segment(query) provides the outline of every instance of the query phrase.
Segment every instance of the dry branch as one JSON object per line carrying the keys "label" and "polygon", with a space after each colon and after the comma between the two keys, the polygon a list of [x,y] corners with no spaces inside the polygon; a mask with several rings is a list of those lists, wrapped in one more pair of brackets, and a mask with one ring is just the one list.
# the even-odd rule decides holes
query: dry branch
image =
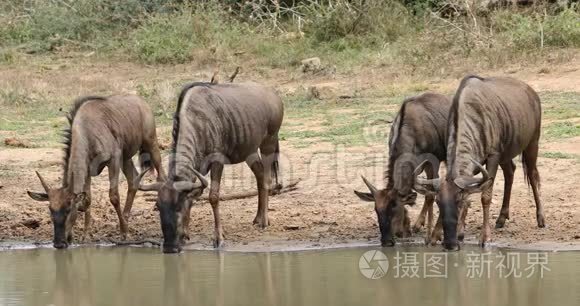
{"label": "dry branch", "polygon": [[215,84],[219,83],[218,76],[219,72],[219,68],[218,70],[217,68],[213,75],[210,81],[211,84]]}
{"label": "dry branch", "polygon": [[235,70],[232,74],[232,75],[229,76],[229,82],[232,83],[240,71],[240,67],[238,65]]}
{"label": "dry branch", "polygon": [[[259,195],[257,189],[251,190],[230,194],[220,195],[220,200],[224,201],[247,198]],[[271,195],[273,196],[284,193],[285,193],[299,189],[296,185],[301,181],[301,179],[297,179],[284,186],[274,189]],[[156,202],[157,197],[153,195],[149,196],[149,197],[145,196],[145,201],[150,202]],[[204,195],[197,200],[208,200],[210,196]],[[153,209],[156,210],[156,208]]]}
{"label": "dry branch", "polygon": [[142,245],[148,243],[155,246],[161,246],[161,243],[158,241],[150,239],[143,239],[145,240],[127,241],[121,241],[109,240],[109,242],[117,246],[137,245]]}
{"label": "dry branch", "polygon": [[[245,191],[236,193],[220,195],[220,200],[225,201],[252,197],[258,195],[258,190]],[[289,192],[298,189],[297,184],[302,180],[297,179],[284,186],[279,189],[275,189],[272,195],[276,195]],[[208,200],[208,196],[204,196],[200,198],[203,200]]]}

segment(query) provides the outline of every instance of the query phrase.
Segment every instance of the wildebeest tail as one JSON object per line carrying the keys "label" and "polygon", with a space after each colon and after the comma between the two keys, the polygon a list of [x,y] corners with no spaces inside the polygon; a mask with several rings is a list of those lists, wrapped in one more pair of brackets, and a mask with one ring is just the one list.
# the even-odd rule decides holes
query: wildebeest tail
{"label": "wildebeest tail", "polygon": [[[536,167],[537,151],[535,152],[530,152],[526,150],[522,154],[522,163],[524,174],[524,179],[529,188],[532,182],[537,182],[538,188],[539,190],[541,185],[540,181],[540,177]],[[530,156],[535,154],[536,156]]]}
{"label": "wildebeest tail", "polygon": [[276,145],[274,155],[274,159],[272,165],[272,170],[274,173],[277,184],[279,181],[279,174],[280,176],[279,169],[279,159],[280,151],[279,140],[276,140]]}

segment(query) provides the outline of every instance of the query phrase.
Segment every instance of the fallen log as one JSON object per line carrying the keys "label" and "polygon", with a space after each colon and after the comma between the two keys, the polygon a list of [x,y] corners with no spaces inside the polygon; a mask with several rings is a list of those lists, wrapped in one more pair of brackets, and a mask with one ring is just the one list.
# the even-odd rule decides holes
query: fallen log
{"label": "fallen log", "polygon": [[161,243],[158,241],[150,239],[143,239],[145,240],[127,241],[123,241],[109,240],[109,242],[117,246],[140,245],[143,245],[148,243],[154,246],[161,246]]}
{"label": "fallen log", "polygon": [[[258,189],[252,190],[244,191],[236,193],[220,195],[220,200],[225,201],[252,197],[258,195]],[[271,196],[273,196],[292,191],[299,189],[296,185],[302,180],[298,179],[291,182],[285,186],[281,186],[277,188],[274,188],[273,192],[272,192]],[[203,195],[200,199],[204,200],[208,200],[208,195]]]}
{"label": "fallen log", "polygon": [[[220,201],[226,201],[238,199],[242,199],[252,197],[258,195],[258,190],[257,189],[253,190],[244,191],[230,194],[224,194],[220,195]],[[291,182],[285,186],[281,186],[275,187],[272,191],[270,195],[273,196],[292,191],[299,189],[296,185],[302,180],[298,179]],[[158,197],[151,195],[153,196],[145,197],[145,201],[150,202],[155,202]],[[201,196],[198,200],[208,200],[210,195],[205,195]]]}

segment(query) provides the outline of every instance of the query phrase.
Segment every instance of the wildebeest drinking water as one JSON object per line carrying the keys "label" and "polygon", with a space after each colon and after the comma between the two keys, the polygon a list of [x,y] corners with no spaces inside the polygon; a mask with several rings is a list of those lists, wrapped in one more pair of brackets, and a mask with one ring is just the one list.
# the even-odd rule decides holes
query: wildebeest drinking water
{"label": "wildebeest drinking water", "polygon": [[[90,190],[91,176],[98,176],[104,168],[108,167],[110,187],[109,192],[110,200],[118,216],[122,235],[125,239],[128,231],[127,224],[134,198],[138,187],[137,172],[131,158],[139,151],[142,165],[149,167],[151,161],[158,173],[158,179],[162,180],[164,173],[157,141],[154,117],[150,107],[138,96],[114,96],[106,97],[90,96],[77,99],[68,117],[70,126],[65,132],[65,154],[62,187],[53,189],[37,171],[37,175],[46,193],[28,192],[29,196],[38,201],[49,201],[49,207],[54,228],[53,245],[57,248],[66,248],[73,238],[73,228],[77,215],[77,209],[85,212],[84,237],[89,233],[91,221],[90,209],[91,197]],[[128,182],[127,198],[123,211],[121,211],[118,188],[119,174],[121,168]]]}
{"label": "wildebeest drinking water", "polygon": [[[482,191],[483,221],[480,239],[482,247],[490,239],[489,214],[494,179],[499,165],[503,169],[505,180],[504,196],[501,211],[496,223],[496,227],[503,227],[506,219],[509,219],[509,204],[515,166],[512,159],[521,153],[525,177],[532,189],[535,201],[538,227],[545,227],[543,208],[539,195],[539,175],[536,164],[541,126],[541,110],[540,99],[534,90],[523,82],[509,78],[483,78],[476,76],[468,76],[463,79],[454,97],[449,117],[447,137],[447,173],[445,179],[417,179],[415,187],[417,191],[426,194],[436,195],[443,222],[444,238],[443,244],[446,249],[457,249],[457,225],[459,212],[466,209],[464,202],[468,194]],[[416,169],[416,173],[421,171],[427,164],[423,163]],[[473,176],[478,172],[483,173],[481,178]]]}
{"label": "wildebeest drinking water", "polygon": [[281,100],[273,90],[253,83],[227,84],[193,83],[185,86],[179,97],[173,125],[173,153],[169,162],[168,181],[139,186],[143,190],[158,190],[157,204],[160,214],[161,226],[164,239],[163,252],[174,253],[180,251],[188,230],[192,200],[199,197],[208,184],[202,176],[211,171],[211,185],[209,199],[213,210],[215,226],[214,239],[214,247],[220,247],[224,240],[219,210],[219,188],[224,165],[244,162],[248,164],[256,178],[258,191],[258,211],[253,223],[264,229],[268,224],[268,199],[272,175],[278,184],[278,165],[277,160],[279,152],[278,132],[283,119],[283,105]]}
{"label": "wildebeest drinking water", "polygon": [[[451,99],[443,95],[432,93],[427,93],[405,100],[391,127],[389,138],[389,159],[386,174],[386,189],[379,190],[363,177],[365,183],[369,189],[371,193],[354,192],[362,199],[368,201],[374,201],[381,235],[381,245],[386,246],[391,246],[395,243],[392,232],[394,217],[405,223],[409,223],[404,205],[415,205],[416,194],[412,189],[415,179],[413,175],[413,171],[417,165],[427,158],[438,166],[431,168],[426,168],[428,178],[438,178],[439,161],[444,161],[446,156],[446,140],[445,135],[447,124],[447,118],[451,104]],[[434,195],[427,195],[421,213],[414,226],[415,229],[419,229],[425,221],[425,215],[428,215],[426,238],[426,242],[430,244],[433,215],[432,205],[434,201]],[[408,225],[402,226],[398,224],[394,228],[399,231]]]}

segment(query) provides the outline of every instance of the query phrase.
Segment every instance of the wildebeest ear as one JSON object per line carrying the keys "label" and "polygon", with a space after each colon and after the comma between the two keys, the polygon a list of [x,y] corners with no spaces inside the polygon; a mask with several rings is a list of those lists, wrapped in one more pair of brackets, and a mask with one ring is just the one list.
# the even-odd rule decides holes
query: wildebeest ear
{"label": "wildebeest ear", "polygon": [[354,190],[354,192],[361,200],[369,202],[374,202],[375,200],[373,195],[374,194],[361,192]]}
{"label": "wildebeest ear", "polygon": [[44,193],[39,193],[28,191],[27,190],[28,195],[33,199],[37,201],[49,201],[48,194]]}

